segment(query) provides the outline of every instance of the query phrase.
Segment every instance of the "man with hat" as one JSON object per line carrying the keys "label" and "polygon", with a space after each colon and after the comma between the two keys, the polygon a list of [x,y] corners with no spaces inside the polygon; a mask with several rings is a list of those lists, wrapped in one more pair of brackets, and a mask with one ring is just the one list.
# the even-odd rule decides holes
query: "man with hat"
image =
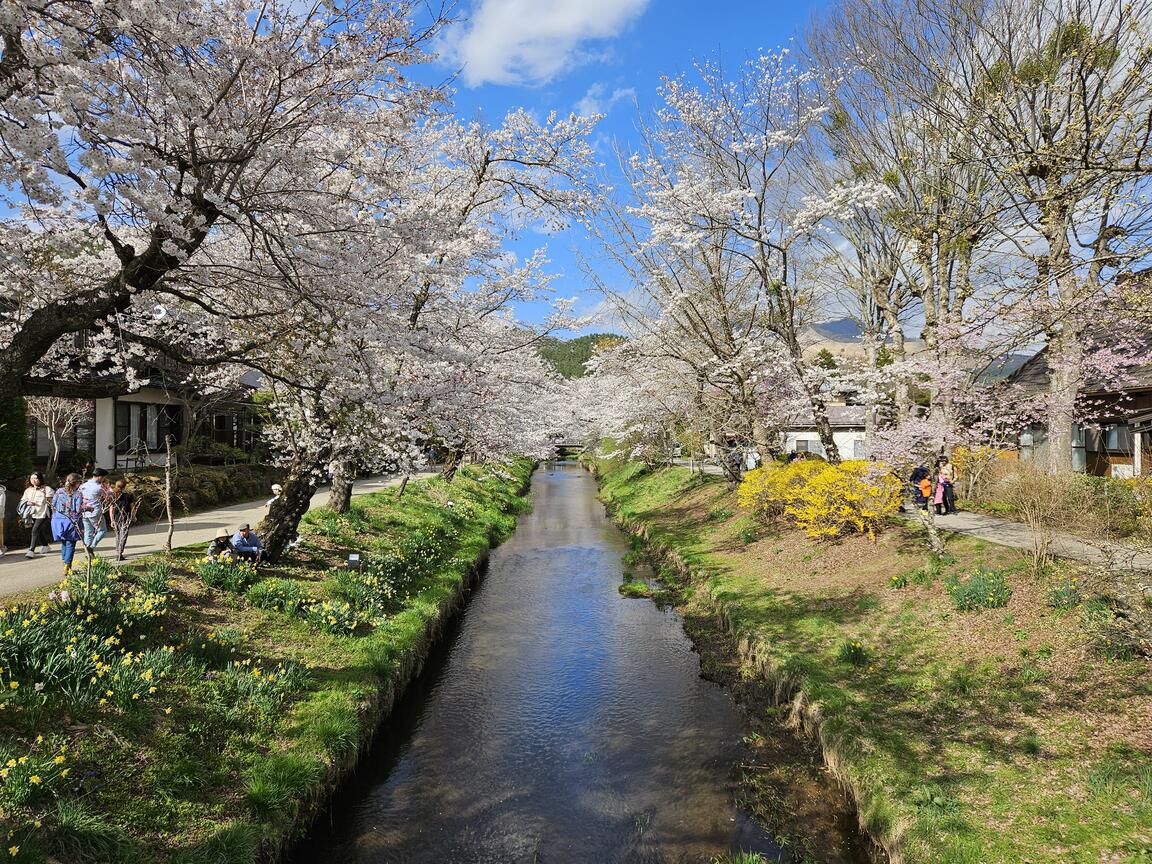
{"label": "man with hat", "polygon": [[229,561],[235,557],[235,551],[233,547],[228,529],[222,527],[217,532],[215,537],[210,543],[208,549],[208,557],[212,560]]}
{"label": "man with hat", "polygon": [[242,523],[231,539],[231,544],[237,557],[244,560],[259,564],[264,550],[259,536],[251,530],[248,523]]}

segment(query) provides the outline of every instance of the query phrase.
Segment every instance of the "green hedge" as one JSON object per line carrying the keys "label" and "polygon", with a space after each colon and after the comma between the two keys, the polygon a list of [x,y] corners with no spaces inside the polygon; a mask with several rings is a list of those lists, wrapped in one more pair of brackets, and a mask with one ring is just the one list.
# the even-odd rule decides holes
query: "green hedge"
{"label": "green hedge", "polygon": [[31,463],[25,400],[17,398],[0,410],[0,482],[11,479],[16,481],[31,471]]}
{"label": "green hedge", "polygon": [[[257,465],[207,466],[194,465],[177,469],[175,473],[174,510],[179,515],[271,496],[270,485],[283,479],[284,471]],[[142,472],[131,472],[113,475],[127,479],[127,489],[140,499],[139,519],[143,521],[156,520],[164,517],[164,475],[162,469],[152,469]]]}

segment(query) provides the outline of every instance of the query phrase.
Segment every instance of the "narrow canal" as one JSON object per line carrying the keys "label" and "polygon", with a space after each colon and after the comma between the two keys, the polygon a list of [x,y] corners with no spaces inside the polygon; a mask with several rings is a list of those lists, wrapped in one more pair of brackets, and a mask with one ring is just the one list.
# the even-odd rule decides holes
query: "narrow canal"
{"label": "narrow canal", "polygon": [[486,576],[447,643],[388,723],[357,779],[337,800],[330,817],[290,857],[291,862],[431,864],[646,864],[698,862],[731,850],[759,851],[772,860],[785,860],[772,840],[736,806],[736,763],[741,759],[743,730],[737,710],[724,690],[700,677],[698,661],[676,615],[645,600],[623,600],[617,592],[628,541],[606,517],[591,476],[574,464],[559,463],[538,469],[532,483],[533,507],[509,541],[493,552]]}

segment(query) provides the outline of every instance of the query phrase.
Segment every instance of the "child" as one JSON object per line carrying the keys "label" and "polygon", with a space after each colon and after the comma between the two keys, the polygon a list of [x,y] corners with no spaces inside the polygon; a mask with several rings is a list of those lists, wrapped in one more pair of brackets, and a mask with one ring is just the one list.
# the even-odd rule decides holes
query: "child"
{"label": "child", "polygon": [[913,495],[915,503],[923,510],[927,510],[928,503],[932,493],[932,487],[928,469],[923,466],[918,466],[912,473],[909,479],[912,486]]}

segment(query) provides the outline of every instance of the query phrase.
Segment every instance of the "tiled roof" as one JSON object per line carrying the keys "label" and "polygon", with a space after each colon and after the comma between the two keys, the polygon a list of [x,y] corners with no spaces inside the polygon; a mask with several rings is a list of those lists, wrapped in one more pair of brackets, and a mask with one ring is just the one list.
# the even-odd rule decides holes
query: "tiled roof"
{"label": "tiled roof", "polygon": [[[826,411],[830,425],[834,428],[844,428],[863,427],[865,423],[865,407],[854,405],[827,405]],[[803,412],[792,417],[785,427],[789,429],[810,428],[814,427],[814,420],[811,412]]]}

